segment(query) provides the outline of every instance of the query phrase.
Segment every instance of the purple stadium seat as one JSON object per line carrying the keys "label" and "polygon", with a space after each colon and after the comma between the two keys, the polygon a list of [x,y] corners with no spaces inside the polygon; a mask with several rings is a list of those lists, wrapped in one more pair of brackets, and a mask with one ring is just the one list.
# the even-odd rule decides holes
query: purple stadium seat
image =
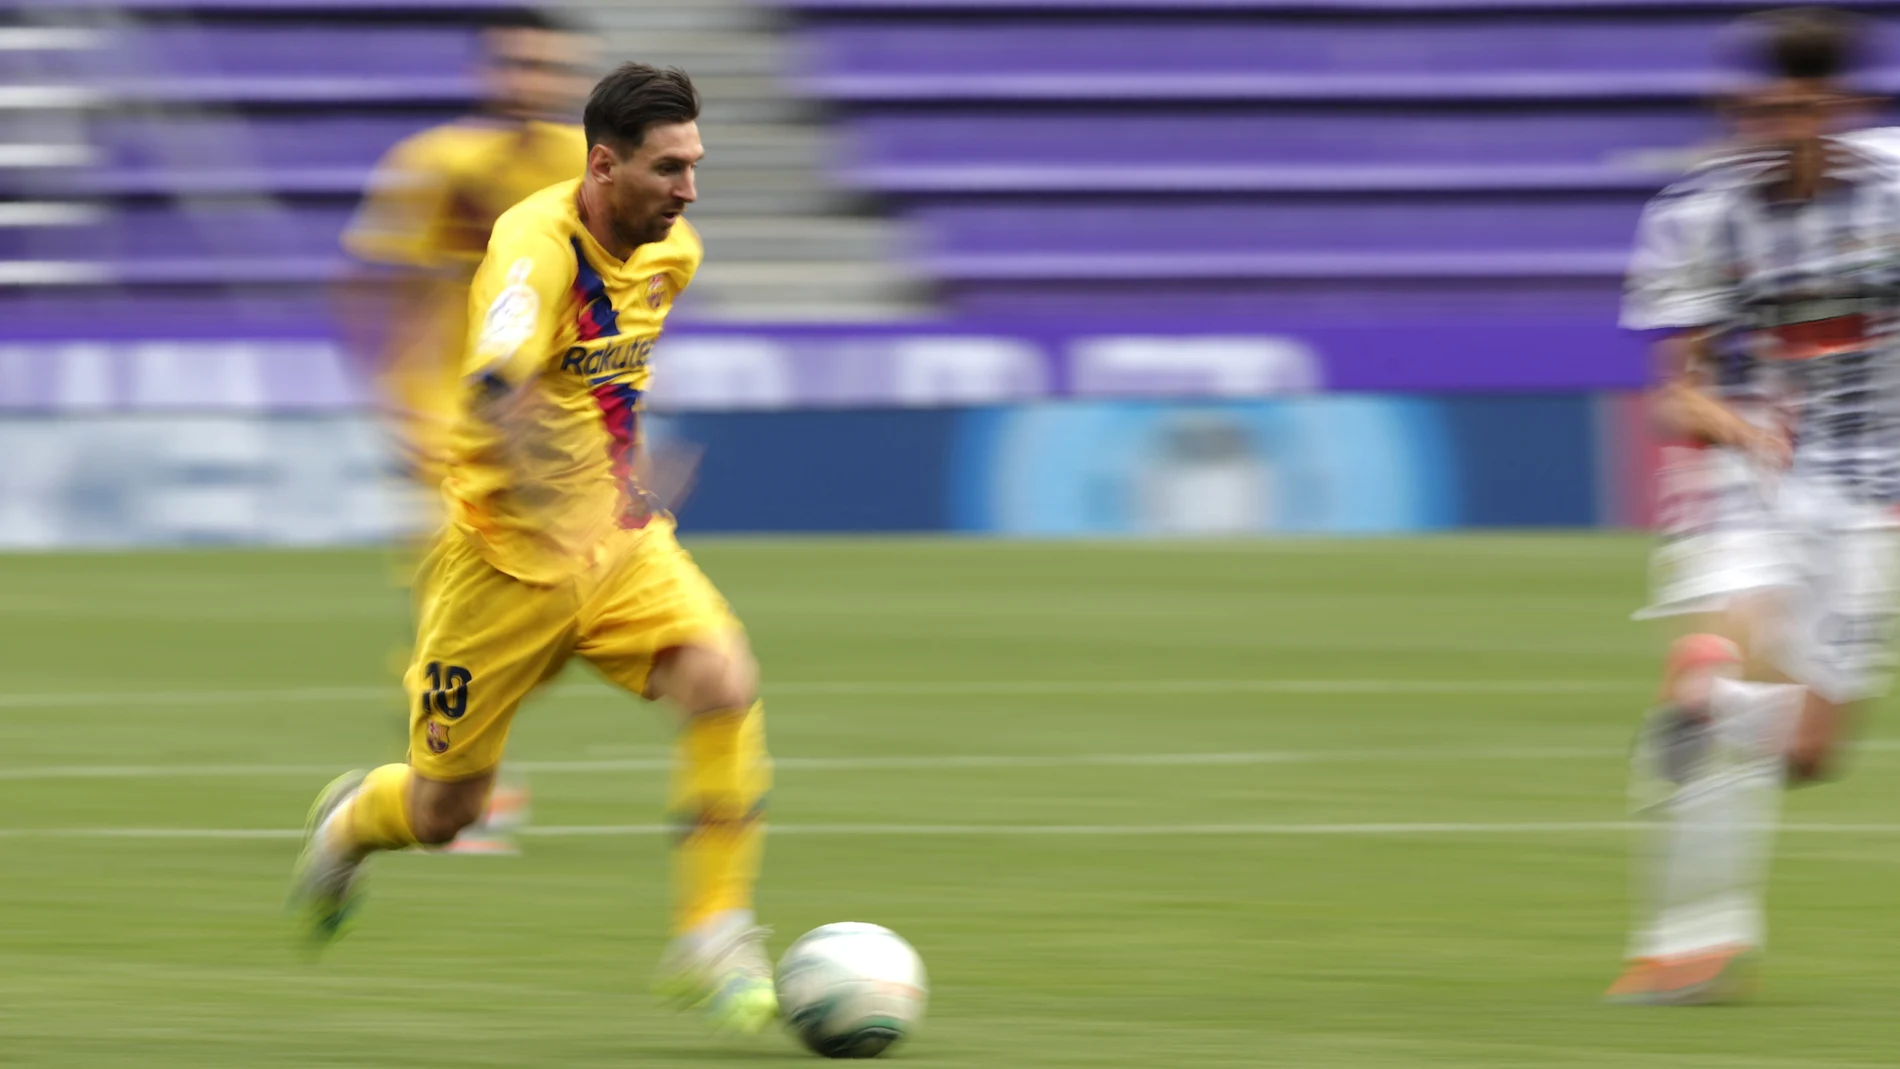
{"label": "purple stadium seat", "polygon": [[432,112],[343,113],[263,112],[251,116],[118,118],[101,122],[95,137],[107,164],[82,177],[87,189],[105,195],[210,194],[267,191],[282,195],[354,197],[362,190],[378,158],[404,136],[444,121],[440,110]]}
{"label": "purple stadium seat", "polygon": [[1078,110],[1024,107],[999,112],[877,111],[851,118],[848,126],[855,164],[862,166],[992,165],[1063,164],[1076,167],[1216,163],[1335,165],[1382,164],[1481,166],[1512,163],[1601,164],[1636,150],[1676,148],[1712,136],[1713,122],[1692,108],[1542,113],[1519,109],[1471,108]]}
{"label": "purple stadium seat", "polygon": [[[1029,12],[1138,13],[1180,15],[1204,13],[1272,15],[1353,14],[1395,14],[1462,15],[1479,12],[1503,12],[1529,16],[1549,12],[1571,13],[1589,11],[1649,14],[1660,8],[1730,14],[1761,10],[1763,5],[1752,0],[1504,0],[771,0],[776,6],[789,12],[832,15],[894,15],[937,14],[993,15]],[[1891,10],[1891,0],[1836,0],[1835,6],[1852,9]]]}
{"label": "purple stadium seat", "polygon": [[408,12],[458,15],[481,12],[485,9],[507,9],[521,7],[521,0],[12,0],[14,6],[23,9],[53,10],[62,12],[100,10],[163,14],[176,12],[251,15],[345,15],[368,12],[384,16]]}
{"label": "purple stadium seat", "polygon": [[1028,108],[984,117],[955,112],[875,112],[852,120],[847,183],[883,194],[914,197],[963,193],[1319,192],[1646,191],[1678,166],[1680,150],[1714,135],[1708,120],[1686,109],[1547,115],[1490,109],[1453,111],[1389,110],[1055,111]]}
{"label": "purple stadium seat", "polygon": [[479,58],[473,38],[460,26],[361,26],[329,28],[294,25],[212,24],[147,27],[125,36],[123,51],[143,59],[147,67],[160,74],[200,79],[215,77],[372,77],[469,74]]}
{"label": "purple stadium seat", "polygon": [[1710,20],[1702,17],[1659,17],[1648,20],[1639,35],[1617,20],[1549,16],[1536,19],[1388,19],[1354,24],[1331,21],[1266,22],[1248,19],[1016,19],[993,21],[919,18],[913,21],[846,22],[815,27],[804,36],[812,68],[830,75],[1115,75],[1144,78],[1218,73],[1299,77],[1319,75],[1422,76],[1516,72],[1528,74],[1706,71],[1710,64]]}
{"label": "purple stadium seat", "polygon": [[[956,311],[969,315],[1128,314],[1133,307],[1190,314],[1305,313],[1377,317],[1396,307],[1478,307],[1501,286],[1512,287],[1514,314],[1610,314],[1639,204],[1717,137],[1705,97],[1733,82],[1717,40],[1742,5],[1724,0],[1657,5],[1618,0],[1548,3],[1537,0],[780,0],[799,15],[804,85],[839,105],[847,150],[836,169],[848,185],[888,197],[918,230],[917,255]],[[1900,86],[1900,68],[1873,77],[1875,87]]]}
{"label": "purple stadium seat", "polygon": [[[1714,132],[1702,103],[1726,79],[1715,44],[1736,0],[1161,0],[776,0],[794,13],[803,87],[840,105],[838,181],[888,201],[919,233],[913,256],[942,282],[949,313],[979,316],[1378,315],[1469,314],[1476,308],[1561,317],[1609,315],[1638,205]],[[473,31],[440,15],[475,13],[490,0],[131,0],[134,10],[197,12],[193,22],[154,19],[117,37],[98,84],[125,95],[219,109],[98,118],[96,140],[109,163],[84,180],[86,191],[121,200],[109,226],[22,237],[38,256],[99,256],[130,286],[311,285],[340,268],[336,239],[373,161],[403,135],[453,116],[475,97]],[[175,201],[172,195],[274,192],[275,205]],[[126,6],[119,0],[27,0],[41,7]],[[1888,69],[1873,84],[1900,89],[1900,69]],[[435,20],[385,17],[433,10]]]}

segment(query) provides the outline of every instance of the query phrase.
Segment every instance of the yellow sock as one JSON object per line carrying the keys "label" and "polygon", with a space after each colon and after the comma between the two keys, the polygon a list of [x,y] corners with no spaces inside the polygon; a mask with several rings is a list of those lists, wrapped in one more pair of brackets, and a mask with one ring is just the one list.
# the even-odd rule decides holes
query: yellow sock
{"label": "yellow sock", "polygon": [[694,931],[722,913],[751,909],[764,846],[764,804],[772,779],[771,763],[765,749],[762,704],[756,702],[750,709],[721,711],[692,717],[677,741],[670,807],[681,832],[675,856],[675,935]]}
{"label": "yellow sock", "polygon": [[398,850],[418,843],[406,810],[412,772],[407,764],[386,764],[371,771],[349,803],[349,809],[337,823],[338,833],[346,837],[345,848],[362,853],[379,850]]}

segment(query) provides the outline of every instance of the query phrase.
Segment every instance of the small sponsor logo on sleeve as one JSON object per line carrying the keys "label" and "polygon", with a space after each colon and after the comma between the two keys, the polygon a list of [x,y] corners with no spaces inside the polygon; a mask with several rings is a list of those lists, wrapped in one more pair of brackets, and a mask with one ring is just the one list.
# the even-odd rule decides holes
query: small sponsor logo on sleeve
{"label": "small sponsor logo on sleeve", "polygon": [[526,281],[533,268],[532,259],[523,257],[512,265],[507,276],[508,282],[487,309],[478,345],[484,354],[493,357],[509,357],[533,336],[540,308],[539,297]]}

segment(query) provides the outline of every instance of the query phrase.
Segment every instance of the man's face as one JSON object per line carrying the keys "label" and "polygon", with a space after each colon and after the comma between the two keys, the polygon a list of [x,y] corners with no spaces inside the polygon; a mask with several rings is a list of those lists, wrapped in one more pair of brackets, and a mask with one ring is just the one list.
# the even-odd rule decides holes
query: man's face
{"label": "man's face", "polygon": [[1733,105],[1732,114],[1737,130],[1743,141],[1754,147],[1789,151],[1840,131],[1858,101],[1827,79],[1776,79],[1765,82],[1742,95]]}
{"label": "man's face", "polygon": [[575,35],[536,29],[502,29],[489,31],[485,39],[487,51],[486,82],[493,108],[503,114],[520,119],[572,119],[589,88],[590,55],[585,40]]}
{"label": "man's face", "polygon": [[616,158],[611,146],[596,145],[588,167],[603,188],[613,231],[620,242],[632,247],[665,239],[688,205],[697,200],[695,169],[705,154],[695,122],[650,126],[641,145],[623,158]]}

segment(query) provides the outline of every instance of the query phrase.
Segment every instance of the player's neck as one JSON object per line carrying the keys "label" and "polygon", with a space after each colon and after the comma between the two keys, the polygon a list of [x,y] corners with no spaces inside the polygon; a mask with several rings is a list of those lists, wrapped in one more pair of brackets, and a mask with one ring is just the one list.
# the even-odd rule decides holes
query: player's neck
{"label": "player's neck", "polygon": [[1824,142],[1814,141],[1794,144],[1789,154],[1783,177],[1776,191],[1779,198],[1787,200],[1804,201],[1811,199],[1818,193],[1826,177],[1826,146]]}
{"label": "player's neck", "polygon": [[608,219],[608,214],[600,203],[598,189],[584,177],[577,192],[577,206],[582,224],[589,234],[610,256],[622,261],[628,260],[637,246],[623,243],[614,233]]}

